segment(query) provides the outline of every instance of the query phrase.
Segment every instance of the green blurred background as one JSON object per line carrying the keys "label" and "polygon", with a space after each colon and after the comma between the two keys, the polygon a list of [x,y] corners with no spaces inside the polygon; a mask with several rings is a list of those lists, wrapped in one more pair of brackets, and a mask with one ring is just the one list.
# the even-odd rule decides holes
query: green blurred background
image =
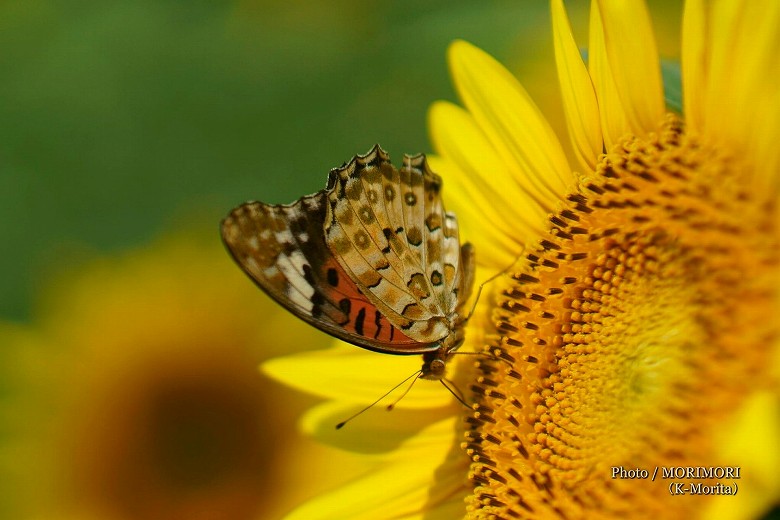
{"label": "green blurred background", "polygon": [[[229,209],[248,198],[284,203],[323,187],[328,170],[379,142],[398,161],[401,154],[430,151],[426,136],[426,108],[434,99],[454,99],[445,61],[446,45],[455,38],[465,38],[492,53],[516,71],[538,79],[527,85],[532,92],[558,91],[551,74],[540,79],[527,72],[551,57],[547,2],[535,1],[305,1],[5,0],[0,5],[0,238],[0,317],[25,320],[47,275],[93,251],[108,252],[144,243],[151,237],[199,218],[212,223],[216,240],[218,221]],[[574,3],[572,16],[582,23],[586,5]]]}

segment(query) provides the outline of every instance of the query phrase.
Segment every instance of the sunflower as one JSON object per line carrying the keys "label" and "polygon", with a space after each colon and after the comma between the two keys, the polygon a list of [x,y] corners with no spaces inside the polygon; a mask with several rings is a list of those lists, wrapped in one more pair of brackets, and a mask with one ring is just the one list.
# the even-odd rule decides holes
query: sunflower
{"label": "sunflower", "polygon": [[371,473],[300,507],[291,518],[693,518],[752,518],[765,513],[780,498],[780,413],[778,325],[779,244],[777,192],[780,169],[780,92],[774,79],[780,53],[780,3],[688,0],[682,17],[682,113],[667,109],[659,60],[647,7],[640,1],[600,1],[592,3],[587,65],[577,47],[561,0],[552,0],[553,37],[572,157],[518,81],[492,57],[468,43],[459,40],[449,47],[449,64],[463,107],[440,101],[430,109],[430,130],[435,151],[430,163],[445,181],[448,207],[457,213],[464,237],[476,245],[480,279],[505,270],[500,278],[487,286],[468,325],[466,350],[485,351],[476,363],[457,360],[448,368],[456,383],[470,393],[471,410],[461,410],[437,388],[418,388],[398,405],[406,415],[393,418],[393,432],[376,415],[353,422],[339,439],[331,426],[417,369],[411,360],[384,361],[380,372],[370,354],[339,346],[328,352],[272,360],[264,370],[289,384],[330,399],[305,415],[303,429],[324,441],[361,452],[375,463]]}
{"label": "sunflower", "polygon": [[[238,274],[217,242],[194,233],[166,237],[147,247],[111,257],[94,259],[52,278],[45,290],[36,320],[30,325],[0,324],[3,393],[0,402],[0,475],[4,490],[0,506],[2,518],[133,520],[184,519],[234,520],[277,517],[311,491],[324,488],[336,474],[321,461],[336,459],[346,473],[351,471],[348,461],[312,441],[283,433],[293,428],[296,414],[313,402],[289,392],[275,397],[272,384],[257,372],[257,364],[269,355],[318,344],[317,332],[302,328],[283,334],[292,318],[269,302],[260,308],[266,319],[257,320],[258,305],[264,301]],[[306,487],[300,485],[291,469],[302,464],[315,464],[319,469]]]}

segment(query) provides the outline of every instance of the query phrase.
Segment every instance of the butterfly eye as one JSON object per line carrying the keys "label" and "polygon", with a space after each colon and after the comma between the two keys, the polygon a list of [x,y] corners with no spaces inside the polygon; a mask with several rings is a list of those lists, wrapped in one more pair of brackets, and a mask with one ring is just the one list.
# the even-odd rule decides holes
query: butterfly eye
{"label": "butterfly eye", "polygon": [[422,379],[440,380],[445,372],[446,365],[444,359],[436,358],[431,360],[424,363],[422,370]]}

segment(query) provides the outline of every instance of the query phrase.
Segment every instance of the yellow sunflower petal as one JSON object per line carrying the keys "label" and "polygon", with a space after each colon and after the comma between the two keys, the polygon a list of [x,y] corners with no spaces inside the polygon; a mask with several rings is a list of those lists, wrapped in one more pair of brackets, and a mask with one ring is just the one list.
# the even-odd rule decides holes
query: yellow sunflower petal
{"label": "yellow sunflower petal", "polygon": [[733,104],[735,129],[742,129],[750,136],[748,153],[754,155],[762,173],[768,174],[769,179],[756,179],[767,181],[776,189],[780,183],[780,155],[777,144],[780,139],[780,89],[778,85],[777,76],[780,65],[780,2],[769,2],[767,6],[759,2],[749,2],[746,7],[735,57],[746,69],[745,77],[735,86],[735,97],[744,101],[747,110],[741,111]]}
{"label": "yellow sunflower petal", "polygon": [[[492,268],[477,267],[475,275],[475,285],[471,299],[467,308],[475,307],[473,315],[469,321],[470,326],[463,345],[459,348],[459,352],[481,352],[484,348],[487,329],[485,325],[489,320],[494,304],[495,284],[499,282],[496,278],[501,278],[500,274],[515,266],[514,262],[518,260],[518,254],[512,259],[498,267]],[[478,296],[480,285],[483,290]],[[522,249],[519,256],[522,257]],[[474,300],[479,296],[479,300]]]}
{"label": "yellow sunflower petal", "polygon": [[742,474],[738,496],[724,496],[716,497],[710,502],[702,517],[709,520],[719,520],[761,517],[780,496],[780,485],[777,478],[777,469],[780,465],[780,400],[776,394],[761,391],[747,400],[721,441],[722,450],[721,455],[726,464],[740,466]]}
{"label": "yellow sunflower petal", "polygon": [[583,62],[571,29],[562,0],[552,0],[551,5],[556,62],[565,113],[572,144],[582,168],[586,171],[594,170],[599,155],[603,152],[603,144],[600,121],[598,103],[589,74]]}
{"label": "yellow sunflower petal", "polygon": [[740,72],[743,65],[737,62],[736,48],[739,37],[738,31],[739,21],[743,15],[743,9],[739,2],[716,2],[709,6],[709,31],[707,45],[709,51],[708,58],[708,82],[702,95],[708,116],[703,129],[704,133],[711,136],[719,136],[720,140],[730,141],[733,135],[742,135],[742,129],[734,130],[734,111],[731,107],[737,105],[741,111],[745,109],[740,100],[732,98],[737,94],[734,90],[735,82],[733,78],[735,65],[739,65]]}
{"label": "yellow sunflower petal", "polygon": [[[707,82],[702,97],[707,118],[701,131],[713,144],[720,145],[725,143],[752,158],[762,171],[770,176],[769,182],[776,186],[780,159],[776,144],[780,134],[780,90],[777,86],[776,75],[779,68],[780,38],[776,37],[780,29],[780,2],[731,2],[721,1],[713,3],[709,12],[709,31],[706,44],[709,51]],[[759,182],[768,180],[759,178]]]}
{"label": "yellow sunflower petal", "polygon": [[[346,344],[340,344],[335,347],[324,350],[276,358],[262,364],[261,368],[264,373],[290,387],[325,398],[366,405],[372,402],[403,381],[420,368],[422,361],[419,356],[394,356],[371,352]],[[455,400],[441,385],[419,380],[408,396],[398,403],[397,408],[432,408],[451,405]],[[388,398],[390,403],[393,397],[398,394],[394,392]]]}
{"label": "yellow sunflower petal", "polygon": [[432,518],[424,514],[453,497],[447,495],[439,496],[432,493],[432,482],[437,481],[434,486],[446,490],[460,489],[463,476],[458,472],[442,472],[438,469],[444,464],[452,447],[453,433],[459,418],[455,417],[437,422],[422,431],[389,455],[380,459],[375,471],[357,480],[342,486],[330,493],[319,496],[292,512],[286,519],[291,520],[303,519],[310,520],[339,518],[344,520],[378,518],[388,518],[390,511],[393,518]]}
{"label": "yellow sunflower petal", "polygon": [[472,192],[464,185],[464,181],[467,177],[453,161],[437,156],[428,156],[429,162],[433,170],[440,174],[445,180],[445,188],[446,206],[449,211],[454,211],[458,218],[461,242],[471,242],[475,247],[476,264],[491,270],[500,270],[516,255],[519,248],[517,237],[500,225],[494,224],[487,216],[481,201],[477,204],[476,200],[484,199],[485,195],[476,190]]}
{"label": "yellow sunflower petal", "polygon": [[681,63],[683,75],[683,98],[685,118],[689,129],[695,132],[700,132],[704,118],[703,111],[702,95],[707,81],[707,71],[705,57],[705,17],[703,0],[687,0],[685,4],[683,17],[682,42],[682,56]]}
{"label": "yellow sunflower petal", "polygon": [[455,86],[461,98],[479,127],[507,165],[516,182],[543,208],[550,211],[555,207],[560,193],[565,193],[571,183],[571,171],[560,143],[548,123],[518,81],[499,63],[485,52],[464,41],[456,41],[449,47],[449,61]]}
{"label": "yellow sunflower petal", "polygon": [[647,7],[643,0],[598,0],[598,9],[601,21],[606,55],[610,65],[610,70],[623,106],[629,127],[635,135],[641,136],[656,129],[658,125],[663,119],[665,111],[659,59],[651,22]]}
{"label": "yellow sunflower petal", "polygon": [[[447,207],[458,215],[465,239],[473,242],[477,248],[477,262],[495,269],[501,269],[517,255],[521,245],[517,240],[518,236],[534,236],[545,226],[546,214],[517,184],[509,173],[506,165],[466,111],[450,103],[438,102],[431,107],[429,114],[432,142],[442,157],[430,157],[432,168],[445,179]],[[471,229],[481,231],[470,234]]]}
{"label": "yellow sunflower petal", "polygon": [[[772,90],[763,89],[756,102],[755,108],[764,114],[758,114],[752,119],[756,122],[752,135],[752,141],[748,153],[755,156],[755,163],[760,165],[760,175],[756,178],[758,190],[770,190],[776,193],[780,188],[780,155],[777,143],[780,142],[780,89],[775,85]],[[775,64],[775,69],[780,68]],[[780,48],[776,51],[780,54]]]}
{"label": "yellow sunflower petal", "polygon": [[328,401],[309,409],[300,420],[301,428],[303,432],[321,442],[344,450],[367,454],[378,454],[391,451],[395,449],[432,423],[444,419],[453,413],[446,408],[414,410],[404,409],[396,409],[390,412],[381,404],[364,413],[358,418],[338,430],[334,427],[363,408],[352,403]]}
{"label": "yellow sunflower petal", "polygon": [[450,520],[462,518],[464,515],[464,500],[459,494],[452,498],[434,506],[429,509],[422,514],[405,517],[398,520]]}
{"label": "yellow sunflower petal", "polygon": [[485,216],[481,219],[483,227],[494,226],[511,235],[527,232],[533,232],[543,228],[541,224],[546,215],[538,207],[515,182],[502,159],[477,125],[473,117],[462,108],[447,102],[435,102],[429,110],[429,124],[432,142],[438,153],[454,162],[463,174],[457,180],[470,198],[474,197],[471,205],[478,206]]}
{"label": "yellow sunflower petal", "polygon": [[591,6],[588,68],[598,100],[602,134],[606,149],[610,150],[622,137],[628,135],[631,131],[630,126],[611,71],[606,49],[601,17],[597,3],[593,2]]}

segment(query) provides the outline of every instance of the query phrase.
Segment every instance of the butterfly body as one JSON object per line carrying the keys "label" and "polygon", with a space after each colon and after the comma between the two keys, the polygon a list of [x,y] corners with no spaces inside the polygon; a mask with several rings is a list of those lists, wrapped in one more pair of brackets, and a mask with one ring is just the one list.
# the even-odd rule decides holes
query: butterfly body
{"label": "butterfly body", "polygon": [[283,206],[250,201],[234,209],[222,223],[222,239],[237,263],[266,293],[300,318],[335,337],[369,350],[394,354],[423,354],[422,378],[442,379],[447,358],[464,340],[464,317],[461,311],[473,285],[474,253],[470,244],[459,245],[456,217],[444,210],[440,195],[441,179],[429,169],[424,156],[405,156],[401,169],[395,168],[384,151],[376,145],[371,151],[330,172],[326,189]]}

